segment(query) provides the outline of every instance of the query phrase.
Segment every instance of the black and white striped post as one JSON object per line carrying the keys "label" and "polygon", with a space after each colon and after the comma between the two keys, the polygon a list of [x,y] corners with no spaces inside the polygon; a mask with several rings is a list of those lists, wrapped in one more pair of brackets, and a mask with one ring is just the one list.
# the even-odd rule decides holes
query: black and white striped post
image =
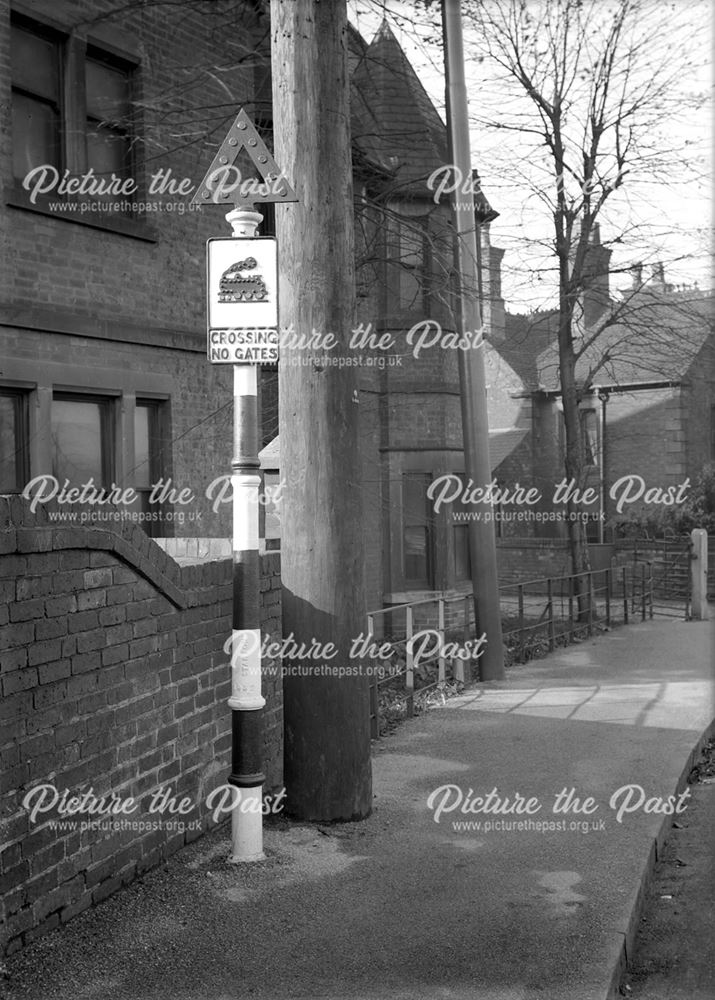
{"label": "black and white striped post", "polygon": [[[257,395],[259,364],[277,361],[278,341],[278,268],[276,239],[256,236],[263,216],[254,210],[254,203],[295,203],[298,199],[244,109],[240,110],[191,200],[191,204],[234,206],[225,217],[233,229],[231,238],[210,239],[207,244],[207,355],[210,362],[234,365],[234,450],[232,462],[233,529],[233,598],[231,659],[232,765],[228,782],[237,790],[232,813],[232,861],[243,862],[263,859],[262,793],[265,777],[262,771],[263,724],[260,607],[258,414]],[[236,159],[245,153],[263,182],[248,176],[244,181]]]}
{"label": "black and white striped post", "polygon": [[[234,426],[234,451],[232,461],[233,528],[232,535],[233,567],[233,593],[231,661],[232,685],[228,703],[232,713],[232,766],[228,782],[238,790],[237,804],[232,813],[232,844],[230,860],[236,863],[263,859],[263,819],[261,810],[265,777],[262,771],[263,719],[264,699],[261,692],[261,644],[259,534],[259,493],[261,480],[259,476],[257,383],[259,367],[253,364],[233,364]],[[236,207],[225,216],[232,227],[232,237],[251,238],[257,236],[257,228],[263,217],[249,205]]]}

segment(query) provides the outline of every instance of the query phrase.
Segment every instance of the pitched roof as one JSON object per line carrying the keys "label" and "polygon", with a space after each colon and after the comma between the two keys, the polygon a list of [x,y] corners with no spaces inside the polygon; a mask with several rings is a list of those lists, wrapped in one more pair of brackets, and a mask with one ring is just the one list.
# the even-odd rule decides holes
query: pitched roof
{"label": "pitched roof", "polygon": [[[599,366],[593,377],[594,383],[603,386],[616,386],[640,382],[676,380],[683,378],[707,344],[713,345],[713,293],[694,290],[680,292],[664,291],[645,285],[636,291],[627,292],[621,301],[611,303],[609,314],[600,321],[603,331],[578,360],[576,366],[576,379],[590,382],[595,366]],[[505,338],[497,344],[499,352],[519,375],[529,390],[560,391],[558,340],[558,311],[552,310],[530,314],[506,314]]]}
{"label": "pitched roof", "polygon": [[405,193],[427,194],[426,181],[430,174],[448,161],[446,128],[387,22],[383,21],[377,33],[356,65],[352,79],[353,103],[353,142],[360,151],[391,168],[395,185]]}
{"label": "pitched roof", "polygon": [[[394,192],[400,196],[431,197],[433,192],[426,186],[430,174],[449,163],[447,129],[387,21],[383,21],[371,43],[366,46],[354,28],[351,32],[350,57],[352,69],[351,117],[354,160],[359,164],[361,159],[375,166],[389,178]],[[476,181],[475,205],[481,217],[495,218],[496,214],[479,188]]]}
{"label": "pitched roof", "polygon": [[[641,290],[614,304],[601,333],[591,346],[587,346],[576,365],[576,379],[603,386],[617,386],[640,382],[678,380],[683,378],[708,345],[712,348],[715,341],[712,294],[698,293],[661,293],[645,285]],[[547,391],[559,391],[558,344],[554,341],[538,356],[536,363],[538,384]]]}
{"label": "pitched roof", "polygon": [[557,338],[558,314],[554,311],[538,311],[531,314],[505,314],[505,334],[503,339],[494,343],[498,351],[520,377],[526,388],[534,390],[538,387],[539,378],[537,361],[540,355]]}
{"label": "pitched roof", "polygon": [[489,430],[489,450],[491,471],[495,473],[499,466],[519,445],[529,432],[529,427],[515,427],[505,429]]}

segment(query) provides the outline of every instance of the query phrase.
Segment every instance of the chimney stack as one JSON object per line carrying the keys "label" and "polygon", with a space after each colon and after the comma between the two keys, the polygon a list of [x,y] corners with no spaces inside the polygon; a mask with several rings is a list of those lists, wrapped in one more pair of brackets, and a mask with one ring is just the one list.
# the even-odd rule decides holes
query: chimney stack
{"label": "chimney stack", "polygon": [[600,225],[595,223],[591,236],[584,265],[583,280],[583,321],[586,329],[593,328],[608,309],[610,304],[609,277],[611,250],[603,246],[600,239]]}
{"label": "chimney stack", "polygon": [[482,320],[487,338],[494,344],[504,340],[505,332],[505,307],[501,285],[501,269],[504,250],[491,244],[490,235],[490,227],[488,223],[478,226],[478,256],[481,269],[481,296]]}
{"label": "chimney stack", "polygon": [[658,262],[652,266],[651,273],[651,281],[650,283],[660,291],[664,291],[665,287],[664,266],[662,262]]}

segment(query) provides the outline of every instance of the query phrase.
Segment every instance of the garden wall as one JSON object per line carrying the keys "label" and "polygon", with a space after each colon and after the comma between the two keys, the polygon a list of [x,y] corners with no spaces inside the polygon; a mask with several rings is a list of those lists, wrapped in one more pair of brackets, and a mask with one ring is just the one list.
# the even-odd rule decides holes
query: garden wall
{"label": "garden wall", "polygon": [[[3,699],[0,709],[0,764],[2,771],[2,841],[0,867],[7,950],[12,951],[103,899],[214,825],[205,797],[225,781],[230,769],[230,659],[223,650],[231,625],[231,565],[228,560],[180,567],[136,525],[120,521],[106,530],[52,522],[52,509],[33,515],[21,497],[0,497],[0,672]],[[280,672],[264,678],[266,792],[282,787],[282,684]],[[57,818],[57,807],[32,819],[22,800],[40,784],[54,787],[59,794],[107,797],[97,814]],[[279,638],[281,623],[279,556],[262,558],[262,632]],[[191,809],[181,816],[148,811],[152,796],[162,788],[167,795],[190,799]],[[136,802],[133,814],[107,816],[107,807],[130,798]],[[55,793],[48,787],[45,802],[49,805]]]}

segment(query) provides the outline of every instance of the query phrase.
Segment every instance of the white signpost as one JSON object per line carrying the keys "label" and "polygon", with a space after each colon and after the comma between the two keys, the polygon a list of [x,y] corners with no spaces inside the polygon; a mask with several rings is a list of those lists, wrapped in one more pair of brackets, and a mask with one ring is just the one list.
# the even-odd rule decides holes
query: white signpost
{"label": "white signpost", "polygon": [[[203,206],[214,204],[234,207],[226,216],[234,237],[209,239],[207,246],[207,357],[212,364],[233,364],[234,384],[234,452],[232,461],[233,523],[233,595],[231,663],[232,764],[228,781],[235,793],[232,814],[231,861],[248,862],[263,859],[262,816],[264,775],[262,771],[262,710],[266,702],[262,696],[259,538],[258,517],[260,484],[258,452],[258,366],[278,362],[278,264],[276,238],[255,235],[262,218],[252,204],[298,200],[243,108],[228,132],[192,201]],[[247,154],[263,181],[242,177],[235,162],[242,150]]]}

